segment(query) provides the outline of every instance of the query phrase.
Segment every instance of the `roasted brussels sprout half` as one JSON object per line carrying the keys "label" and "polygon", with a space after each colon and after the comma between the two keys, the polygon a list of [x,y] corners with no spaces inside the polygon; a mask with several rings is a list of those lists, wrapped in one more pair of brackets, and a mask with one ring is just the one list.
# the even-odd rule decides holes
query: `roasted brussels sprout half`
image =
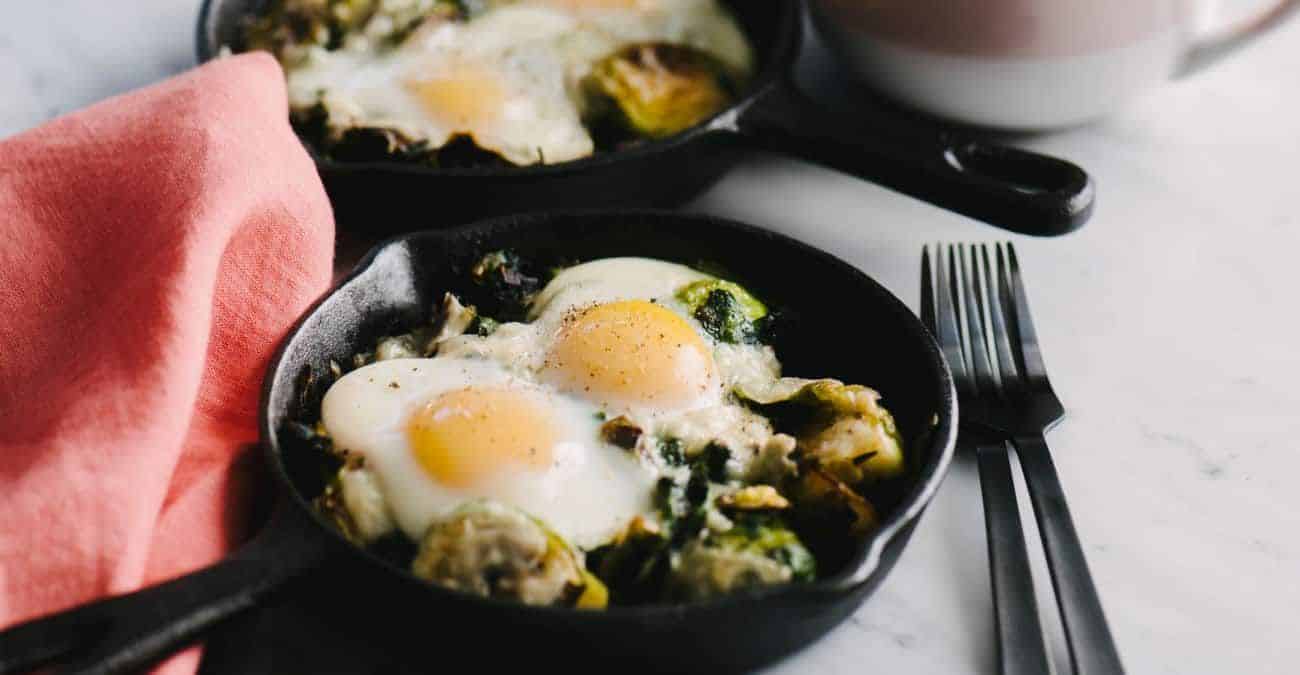
{"label": "roasted brussels sprout half", "polygon": [[773,486],[760,484],[747,486],[719,496],[716,502],[717,506],[725,512],[755,512],[784,510],[790,506],[790,502]]}
{"label": "roasted brussels sprout half", "polygon": [[717,279],[709,279],[691,283],[678,290],[675,296],[685,304],[706,331],[717,340],[728,343],[751,343],[756,341],[759,333],[758,322],[768,315],[767,308],[742,287],[734,283]]}
{"label": "roasted brussels sprout half", "polygon": [[534,605],[564,605],[585,608],[604,608],[608,594],[600,581],[586,572],[579,553],[543,524],[516,509],[491,501],[476,501],[464,505],[432,525],[422,541],[411,568],[415,575],[443,586],[483,596],[507,598]]}
{"label": "roasted brussels sprout half", "polygon": [[846,533],[858,538],[874,530],[878,524],[878,516],[873,506],[867,499],[830,473],[816,466],[810,466],[804,468],[798,477],[791,480],[787,489],[794,504],[794,517],[831,539],[841,537]]}
{"label": "roasted brussels sprout half", "polygon": [[757,321],[768,315],[769,311],[766,306],[743,287],[736,283],[720,279],[712,278],[693,282],[682,287],[676,291],[675,296],[692,311],[698,309],[707,299],[713,293],[720,290],[729,293],[738,304],[738,308],[742,313],[744,318],[752,322]]}
{"label": "roasted brussels sprout half", "polygon": [[737,516],[731,528],[722,532],[711,532],[704,538],[690,542],[682,550],[669,582],[669,592],[672,597],[685,600],[703,599],[751,588],[784,583],[808,581],[814,578],[816,569],[814,557],[797,536],[779,517],[769,514],[745,513]]}
{"label": "roasted brussels sprout half", "polygon": [[628,46],[596,63],[584,83],[590,116],[611,118],[635,136],[658,138],[669,136],[696,125],[727,107],[734,96],[735,88],[725,66],[707,53],[687,46],[662,43],[647,43]]}
{"label": "roasted brussels sprout half", "polygon": [[726,343],[739,344],[750,343],[756,341],[757,332],[752,322],[747,319],[739,302],[729,291],[718,289],[710,292],[705,299],[695,310],[693,314],[705,331],[716,339]]}
{"label": "roasted brussels sprout half", "polygon": [[860,486],[899,476],[904,471],[904,457],[900,437],[892,416],[879,402],[879,393],[859,385],[848,385],[833,379],[811,380],[783,378],[762,392],[736,391],[739,396],[762,408],[778,428],[787,429],[796,435],[800,452],[804,460],[813,462],[839,480],[852,486]]}
{"label": "roasted brussels sprout half", "polygon": [[778,433],[767,439],[751,462],[745,478],[749,481],[779,484],[788,478],[797,474],[798,468],[793,456],[797,449],[797,440],[788,434]]}
{"label": "roasted brussels sprout half", "polygon": [[590,551],[587,556],[588,567],[608,588],[613,603],[620,604],[634,604],[654,601],[661,597],[670,566],[670,539],[657,524],[639,517],[634,519],[614,541]]}

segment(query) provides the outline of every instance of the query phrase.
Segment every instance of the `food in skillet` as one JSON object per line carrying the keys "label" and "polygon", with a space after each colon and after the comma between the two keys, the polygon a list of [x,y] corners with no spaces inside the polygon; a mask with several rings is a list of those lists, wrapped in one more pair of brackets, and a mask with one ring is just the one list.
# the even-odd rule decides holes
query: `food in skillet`
{"label": "food in skillet", "polygon": [[776,352],[766,341],[773,313],[743,287],[685,266],[644,258],[605,258],[551,272],[549,282],[511,253],[496,252],[474,265],[460,295],[446,294],[433,322],[409,334],[385,338],[336,375],[321,403],[319,424],[296,427],[314,446],[339,458],[341,467],[317,505],[355,544],[374,547],[432,582],[467,592],[533,604],[599,608],[606,605],[690,601],[776,584],[807,582],[818,574],[817,541],[851,542],[875,527],[876,512],[867,496],[887,487],[904,470],[903,450],[893,421],[873,390],[832,380],[782,377]]}
{"label": "food in skillet", "polygon": [[300,131],[324,153],[339,160],[394,159],[440,165],[557,163],[679,132],[726,108],[752,71],[752,54],[739,25],[716,0],[274,0],[268,10],[246,28],[246,47],[275,52],[286,69],[293,118]]}

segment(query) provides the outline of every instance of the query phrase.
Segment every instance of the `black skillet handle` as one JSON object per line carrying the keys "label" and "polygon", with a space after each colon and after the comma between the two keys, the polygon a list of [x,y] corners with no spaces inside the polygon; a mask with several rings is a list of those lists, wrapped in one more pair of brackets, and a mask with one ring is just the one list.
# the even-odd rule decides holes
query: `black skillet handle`
{"label": "black skillet handle", "polygon": [[330,542],[306,516],[283,504],[273,519],[256,539],[218,564],[130,594],[113,597],[24,623],[0,632],[0,675],[23,672],[55,662],[59,673],[100,674],[134,672],[189,644],[222,621],[256,605],[262,597],[296,575],[310,569],[323,560]]}
{"label": "black skillet handle", "polygon": [[1087,172],[1067,161],[959,135],[928,124],[910,121],[895,113],[863,110],[852,115],[824,110],[788,81],[778,81],[756,97],[735,119],[735,129],[759,146],[799,157],[843,171],[1010,231],[1039,236],[1055,236],[1079,229],[1092,212],[1095,188]]}

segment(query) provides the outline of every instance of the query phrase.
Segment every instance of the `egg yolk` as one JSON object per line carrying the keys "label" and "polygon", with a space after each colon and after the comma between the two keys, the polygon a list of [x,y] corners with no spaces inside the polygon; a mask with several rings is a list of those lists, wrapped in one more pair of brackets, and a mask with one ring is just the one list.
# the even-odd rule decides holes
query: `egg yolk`
{"label": "egg yolk", "polygon": [[467,131],[473,129],[477,123],[498,118],[504,105],[506,94],[498,79],[490,72],[480,67],[461,65],[438,77],[408,81],[408,91],[417,98],[431,116],[458,131]]}
{"label": "egg yolk", "polygon": [[451,487],[473,487],[510,468],[542,470],[551,464],[558,435],[549,415],[539,396],[518,389],[469,387],[444,393],[417,410],[408,422],[407,432],[411,447],[419,464],[435,482]]}
{"label": "egg yolk", "polygon": [[563,389],[603,403],[679,408],[687,406],[707,391],[714,378],[714,365],[710,348],[688,322],[677,314],[659,305],[643,300],[609,302],[567,315],[545,362],[544,375],[549,382]]}

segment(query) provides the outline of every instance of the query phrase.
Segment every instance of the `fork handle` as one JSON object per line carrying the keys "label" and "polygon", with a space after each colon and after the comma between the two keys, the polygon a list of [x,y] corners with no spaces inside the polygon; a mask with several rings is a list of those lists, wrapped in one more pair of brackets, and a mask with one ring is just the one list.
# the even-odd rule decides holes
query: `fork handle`
{"label": "fork handle", "polygon": [[1019,436],[1013,439],[1023,470],[1045,552],[1065,632],[1074,673],[1078,675],[1121,675],[1124,671],[1081,545],[1069,511],[1058,475],[1045,440],[1041,435]]}
{"label": "fork handle", "polygon": [[1041,675],[1050,672],[1047,649],[1039,616],[1028,554],[1013,481],[1007,445],[1003,442],[975,447],[983,498],[995,616],[996,621],[998,653],[1001,675]]}

